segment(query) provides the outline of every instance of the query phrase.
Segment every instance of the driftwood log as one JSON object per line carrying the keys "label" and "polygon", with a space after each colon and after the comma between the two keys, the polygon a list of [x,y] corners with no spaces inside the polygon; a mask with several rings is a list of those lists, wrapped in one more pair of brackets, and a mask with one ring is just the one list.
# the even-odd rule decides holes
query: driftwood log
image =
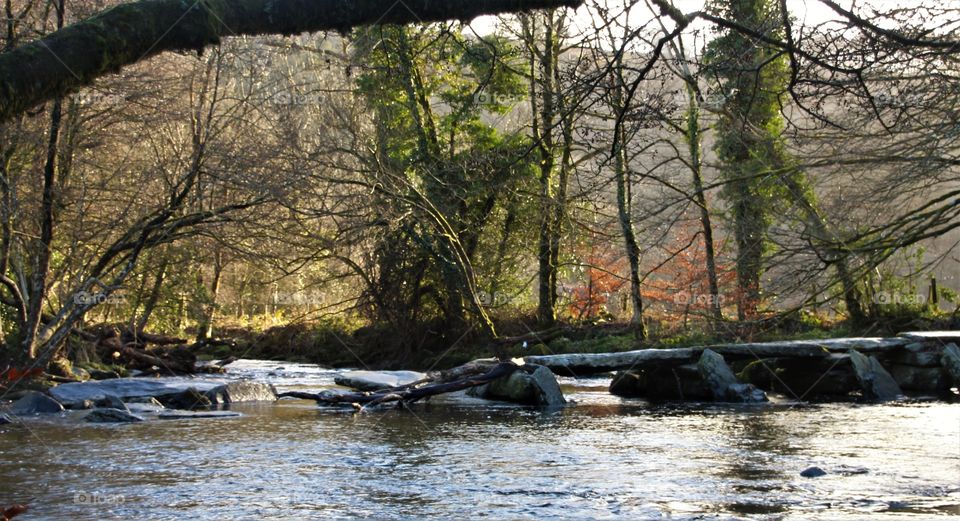
{"label": "driftwood log", "polygon": [[100,358],[106,362],[115,363],[122,363],[128,367],[160,375],[170,375],[223,372],[223,367],[236,359],[227,359],[217,363],[197,365],[196,349],[208,345],[234,345],[230,340],[202,340],[193,344],[188,344],[186,339],[115,327],[106,327],[97,332],[93,339]]}
{"label": "driftwood log", "polygon": [[[322,405],[350,405],[359,410],[385,403],[396,402],[401,406],[406,405],[431,396],[458,391],[477,386],[508,376],[524,367],[511,361],[495,363],[492,367],[483,361],[470,363],[450,371],[438,373],[435,380],[427,379],[409,384],[374,392],[348,392],[326,391],[314,393],[291,391],[281,393],[277,396],[313,400]],[[457,375],[456,379],[442,380],[453,375]],[[472,371],[479,371],[472,374],[468,374]]]}

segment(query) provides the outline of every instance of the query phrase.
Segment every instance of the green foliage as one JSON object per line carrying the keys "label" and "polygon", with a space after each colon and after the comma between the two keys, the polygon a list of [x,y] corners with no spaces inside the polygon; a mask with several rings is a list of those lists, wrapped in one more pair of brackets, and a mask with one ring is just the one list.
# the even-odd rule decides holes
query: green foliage
{"label": "green foliage", "polygon": [[[705,58],[707,76],[717,79],[716,92],[722,100],[722,110],[717,122],[715,150],[722,163],[721,174],[725,183],[721,193],[729,203],[738,248],[737,269],[740,298],[753,311],[759,303],[760,281],[765,256],[771,253],[767,233],[774,216],[798,199],[812,200],[812,192],[786,150],[782,135],[784,124],[780,109],[789,79],[786,58],[778,49],[740,32],[727,29],[709,44]],[[757,32],[775,39],[783,37],[779,4],[771,0],[721,0],[711,5],[712,10]],[[791,187],[804,193],[789,193]]]}
{"label": "green foliage", "polygon": [[[399,217],[380,234],[374,250],[378,276],[366,300],[377,320],[386,320],[403,329],[442,316],[450,327],[461,325],[471,301],[463,271],[469,269],[479,287],[504,288],[503,246],[511,244],[511,229],[519,213],[529,214],[525,200],[514,195],[534,178],[527,139],[501,132],[494,117],[509,112],[523,94],[523,81],[516,71],[517,50],[511,42],[501,38],[469,39],[451,29],[430,25],[414,28],[388,26],[362,33],[357,42],[357,58],[368,65],[356,82],[375,118],[378,157],[377,168],[384,174],[386,194],[379,202]],[[468,262],[464,264],[456,248],[461,248]]]}

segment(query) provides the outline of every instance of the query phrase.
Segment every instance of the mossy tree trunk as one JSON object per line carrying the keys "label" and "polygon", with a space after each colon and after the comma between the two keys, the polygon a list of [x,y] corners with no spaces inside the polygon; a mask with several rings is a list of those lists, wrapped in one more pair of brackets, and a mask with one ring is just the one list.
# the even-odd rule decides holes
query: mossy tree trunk
{"label": "mossy tree trunk", "polygon": [[357,26],[374,23],[399,24],[457,19],[468,20],[480,15],[553,7],[576,7],[581,3],[577,0],[457,0],[446,2],[426,0],[309,0],[200,0],[194,3],[175,0],[150,0],[119,5],[32,42],[0,55],[0,121],[5,121],[40,103],[66,94],[92,82],[100,76],[119,71],[123,67],[167,50],[200,50],[229,36],[274,34],[291,35],[313,31],[334,30],[345,32]]}

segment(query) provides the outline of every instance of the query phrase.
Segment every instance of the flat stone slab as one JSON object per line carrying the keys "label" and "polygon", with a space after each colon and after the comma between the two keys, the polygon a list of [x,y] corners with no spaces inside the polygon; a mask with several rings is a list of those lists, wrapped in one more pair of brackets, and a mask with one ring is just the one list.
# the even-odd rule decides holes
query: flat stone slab
{"label": "flat stone slab", "polygon": [[335,376],[334,380],[336,384],[361,391],[376,391],[409,384],[424,379],[427,375],[423,373],[412,371],[348,371]]}
{"label": "flat stone slab", "polygon": [[252,401],[276,401],[276,392],[273,386],[262,382],[248,381],[231,381],[211,379],[172,378],[120,378],[105,380],[61,384],[48,391],[56,400],[69,405],[80,404],[87,400],[96,402],[108,396],[115,396],[126,402],[155,398],[170,397],[186,392],[191,388],[210,399],[211,403],[232,403]]}
{"label": "flat stone slab", "polygon": [[960,342],[960,331],[922,331],[918,332],[908,332],[900,333],[899,336],[915,340],[929,341],[934,340],[944,342]]}
{"label": "flat stone slab", "polygon": [[28,415],[46,413],[58,413],[64,410],[63,405],[56,400],[42,393],[35,391],[29,391],[12,405],[10,412],[15,415]]}
{"label": "flat stone slab", "polygon": [[213,380],[200,380],[181,378],[119,378],[106,380],[60,384],[49,391],[52,396],[62,403],[76,403],[85,400],[91,400],[95,401],[109,395],[114,395],[125,401],[129,398],[166,396],[181,393],[192,387],[202,393],[223,385],[228,382]]}
{"label": "flat stone slab", "polygon": [[770,356],[812,357],[823,356],[828,352],[835,353],[845,353],[851,349],[870,353],[891,350],[906,346],[913,341],[903,338],[861,337],[783,341],[755,343],[727,344],[706,347],[724,356],[749,355],[763,358]]}
{"label": "flat stone slab", "polygon": [[157,419],[185,419],[208,418],[220,418],[237,417],[241,416],[241,413],[233,411],[198,411],[176,410],[168,410],[158,414]]}
{"label": "flat stone slab", "polygon": [[526,364],[544,366],[556,374],[572,376],[607,372],[630,369],[650,363],[667,363],[680,364],[695,360],[699,352],[690,348],[674,348],[672,349],[646,349],[616,353],[576,353],[568,354],[527,356],[523,359]]}

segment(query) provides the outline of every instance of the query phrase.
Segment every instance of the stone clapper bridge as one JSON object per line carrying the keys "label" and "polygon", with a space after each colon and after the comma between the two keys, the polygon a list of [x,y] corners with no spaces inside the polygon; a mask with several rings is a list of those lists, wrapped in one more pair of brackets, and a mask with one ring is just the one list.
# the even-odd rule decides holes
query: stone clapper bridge
{"label": "stone clapper bridge", "polygon": [[[666,349],[642,349],[629,352],[532,356],[505,361],[494,359],[479,359],[449,370],[427,373],[408,371],[349,371],[337,374],[335,383],[353,390],[331,389],[315,393],[295,391],[277,393],[271,384],[246,380],[233,381],[180,378],[124,378],[61,384],[44,393],[28,392],[7,411],[16,416],[61,412],[65,409],[92,409],[84,420],[97,423],[136,422],[155,417],[161,419],[239,416],[238,412],[210,410],[222,405],[245,402],[271,402],[284,397],[311,399],[324,406],[347,406],[359,411],[388,404],[402,407],[435,395],[463,391],[471,397],[549,408],[561,407],[567,403],[554,375],[578,377],[616,372],[609,389],[612,394],[661,401],[682,400],[751,403],[768,401],[767,392],[781,393],[791,400],[827,399],[885,401],[912,395],[953,399],[960,384],[960,331],[904,333],[893,338],[848,338],[717,345]],[[0,414],[0,423],[12,421]]]}
{"label": "stone clapper bridge", "polygon": [[359,410],[386,403],[405,405],[435,395],[468,389],[471,396],[548,407],[561,406],[565,402],[554,375],[575,377],[615,372],[609,392],[624,397],[642,397],[654,400],[681,400],[749,403],[768,401],[766,392],[777,392],[792,400],[857,398],[882,402],[910,395],[953,397],[960,385],[960,331],[909,332],[887,338],[849,338],[713,345],[687,348],[647,349],[615,353],[542,355],[507,361],[480,359],[450,370],[426,374],[407,371],[387,372],[359,371],[343,373],[335,382],[355,391],[328,390],[319,393],[287,392],[279,396],[314,400],[323,405],[349,405]]}

